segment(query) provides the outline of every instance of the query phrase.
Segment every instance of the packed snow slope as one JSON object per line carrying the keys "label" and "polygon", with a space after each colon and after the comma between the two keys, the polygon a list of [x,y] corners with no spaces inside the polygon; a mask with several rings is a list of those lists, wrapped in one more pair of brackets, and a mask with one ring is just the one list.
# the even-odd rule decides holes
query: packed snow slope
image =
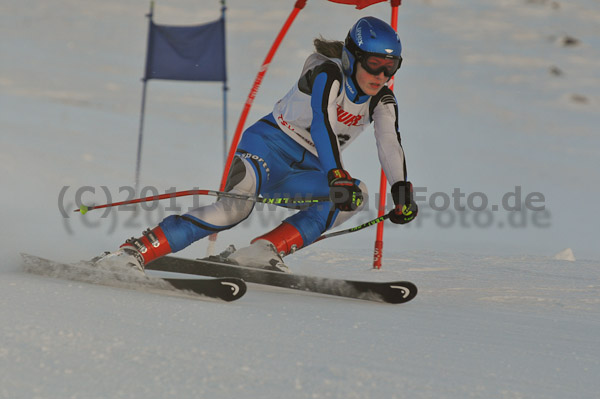
{"label": "packed snow slope", "polygon": [[[23,272],[19,251],[73,263],[111,249],[164,217],[213,200],[199,198],[103,213],[73,214],[78,198],[89,204],[127,199],[134,176],[147,25],[148,1],[5,1],[0,3],[0,145],[2,225],[0,229],[0,398],[258,398],[596,398],[600,388],[600,250],[597,244],[600,142],[598,130],[600,119],[600,5],[596,0],[558,1],[508,0],[497,2],[438,0],[403,2],[398,17],[405,61],[395,83],[410,180],[420,188],[420,218],[406,226],[386,225],[383,270],[370,271],[374,229],[322,241],[287,258],[295,273],[369,280],[411,280],[421,289],[416,299],[405,305],[385,305],[251,286],[245,297],[234,303],[200,300],[42,277]],[[222,96],[220,84],[152,81],[148,85],[141,182],[143,196],[194,187],[217,189],[222,167]],[[357,17],[368,15],[389,19],[389,4],[378,4],[361,11],[324,1],[308,1],[271,64],[249,118],[250,123],[268,112],[295,81],[316,35],[341,40]],[[255,76],[274,37],[293,7],[293,2],[229,0],[227,6],[229,129],[231,134]],[[155,23],[187,26],[219,18],[220,3],[174,0],[155,4]],[[368,130],[343,156],[348,170],[377,192],[379,171],[373,136]],[[288,212],[261,207],[236,230],[219,234],[217,251],[231,243],[242,246],[283,219]],[[208,246],[200,241],[177,255],[202,258]],[[347,227],[376,217],[373,203]]]}
{"label": "packed snow slope", "polygon": [[568,262],[536,257],[509,258],[474,256],[470,254],[411,252],[387,258],[385,271],[364,270],[370,259],[355,251],[344,254],[307,249],[306,255],[294,262],[294,272],[382,280],[405,278],[420,286],[419,296],[406,305],[387,305],[250,286],[247,294],[237,302],[227,303],[181,298],[40,277],[15,271],[2,273],[2,328],[0,394],[7,398],[72,398],[83,397],[153,398],[176,397],[227,398],[408,398],[595,398],[600,387],[597,377],[600,366],[600,311],[598,263],[586,261]]}

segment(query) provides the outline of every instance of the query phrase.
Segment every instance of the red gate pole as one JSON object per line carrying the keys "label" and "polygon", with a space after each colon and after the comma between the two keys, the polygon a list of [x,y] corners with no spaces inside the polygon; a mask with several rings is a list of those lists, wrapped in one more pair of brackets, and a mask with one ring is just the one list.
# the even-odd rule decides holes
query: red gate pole
{"label": "red gate pole", "polygon": [[[382,265],[383,234],[384,228],[384,223],[379,223],[377,227],[376,238],[374,246],[373,265],[373,269],[380,269]],[[379,193],[380,194],[378,208],[378,217],[382,217],[386,211],[387,181],[383,168],[381,171]],[[401,4],[401,0],[391,0],[392,13],[391,16],[391,25],[394,30],[397,30],[398,8]],[[388,86],[393,91],[394,78],[392,77]]]}
{"label": "red gate pole", "polygon": [[[274,56],[278,48],[286,34],[299,12],[304,8],[307,0],[297,0],[291,13],[278,34],[259,70],[244,106],[233,137],[224,169],[219,190],[224,191],[229,170],[233,160],[237,146],[241,138],[246,119],[263,79]],[[212,255],[217,236],[217,232],[209,236],[209,243],[207,251],[208,255]]]}

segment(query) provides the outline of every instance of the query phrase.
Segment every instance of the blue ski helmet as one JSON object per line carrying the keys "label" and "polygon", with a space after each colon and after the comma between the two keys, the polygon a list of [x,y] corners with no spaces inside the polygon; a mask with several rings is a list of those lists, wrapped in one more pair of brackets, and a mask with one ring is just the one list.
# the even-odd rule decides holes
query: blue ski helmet
{"label": "blue ski helmet", "polygon": [[397,33],[389,24],[375,17],[365,17],[358,20],[349,31],[344,44],[342,55],[342,67],[347,76],[352,76],[355,71],[356,62],[360,62],[363,67],[370,73],[374,74],[378,74],[382,72],[389,78],[399,69],[402,61],[401,53],[402,47],[400,39]]}

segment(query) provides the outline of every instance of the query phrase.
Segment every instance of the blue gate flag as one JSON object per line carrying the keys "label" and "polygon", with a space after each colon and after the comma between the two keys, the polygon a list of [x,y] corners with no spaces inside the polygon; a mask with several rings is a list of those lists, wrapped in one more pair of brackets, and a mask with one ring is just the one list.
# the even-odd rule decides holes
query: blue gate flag
{"label": "blue gate flag", "polygon": [[151,21],[149,35],[145,74],[144,79],[159,79],[197,81],[226,81],[225,38],[225,22],[222,18],[217,21],[195,26],[174,26],[158,25]]}

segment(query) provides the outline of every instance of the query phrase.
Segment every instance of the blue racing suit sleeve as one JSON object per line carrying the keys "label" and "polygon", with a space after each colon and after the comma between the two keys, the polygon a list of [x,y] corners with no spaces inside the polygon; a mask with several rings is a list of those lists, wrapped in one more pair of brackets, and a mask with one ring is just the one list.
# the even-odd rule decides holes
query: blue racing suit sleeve
{"label": "blue racing suit sleeve", "polygon": [[[310,129],[311,135],[317,151],[318,156],[324,171],[328,171],[334,169],[343,168],[338,141],[330,122],[330,116],[328,111],[329,101],[332,95],[337,97],[336,86],[339,90],[342,81],[341,72],[335,64],[326,63],[314,70],[311,94],[311,104],[313,116]],[[333,85],[337,81],[338,85]]]}

